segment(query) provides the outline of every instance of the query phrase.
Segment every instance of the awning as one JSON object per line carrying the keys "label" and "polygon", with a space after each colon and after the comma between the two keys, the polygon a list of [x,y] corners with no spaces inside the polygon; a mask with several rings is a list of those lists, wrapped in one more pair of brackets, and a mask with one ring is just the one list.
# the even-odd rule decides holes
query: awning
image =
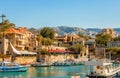
{"label": "awning", "polygon": [[36,55],[38,53],[32,52],[24,51],[20,51],[21,54],[33,55]]}
{"label": "awning", "polygon": [[10,44],[12,48],[14,53],[18,55],[36,55],[38,53],[34,52],[23,51],[19,51],[15,49],[11,43],[10,41]]}

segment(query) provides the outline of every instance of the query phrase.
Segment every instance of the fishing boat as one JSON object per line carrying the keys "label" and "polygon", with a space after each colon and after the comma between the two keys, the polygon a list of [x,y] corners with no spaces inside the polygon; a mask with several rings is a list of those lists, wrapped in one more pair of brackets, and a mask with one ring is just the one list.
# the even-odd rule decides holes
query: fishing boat
{"label": "fishing boat", "polygon": [[0,72],[20,72],[27,71],[29,67],[29,65],[24,65],[26,66],[22,65],[21,65],[15,62],[3,61],[1,62],[0,63]]}
{"label": "fishing boat", "polygon": [[49,63],[45,63],[37,62],[33,64],[31,64],[31,66],[36,67],[48,67],[53,66]]}
{"label": "fishing boat", "polygon": [[67,61],[61,62],[57,61],[52,64],[55,66],[70,66],[71,64],[71,63]]}
{"label": "fishing boat", "polygon": [[85,62],[85,65],[88,65],[93,66],[93,71],[88,74],[87,73],[87,77],[92,78],[112,78],[116,76],[120,71],[120,66],[114,66],[112,62],[107,60],[101,60],[95,61],[97,60],[91,60],[93,61],[89,61]]}

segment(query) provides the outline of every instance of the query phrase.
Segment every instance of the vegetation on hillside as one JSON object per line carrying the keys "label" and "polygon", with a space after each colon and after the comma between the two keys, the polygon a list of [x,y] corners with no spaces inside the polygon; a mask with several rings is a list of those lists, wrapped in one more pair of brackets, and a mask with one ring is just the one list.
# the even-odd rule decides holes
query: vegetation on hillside
{"label": "vegetation on hillside", "polygon": [[86,35],[84,35],[80,33],[78,33],[78,37],[79,35],[80,37],[86,39],[84,40],[88,40],[92,38]]}
{"label": "vegetation on hillside", "polygon": [[109,34],[103,34],[101,33],[96,35],[96,40],[95,38],[97,46],[107,46],[107,44],[108,42],[113,40],[112,36]]}
{"label": "vegetation on hillside", "polygon": [[108,51],[106,52],[111,52],[111,53],[116,55],[119,54],[120,54],[120,47],[111,47],[113,48],[109,48],[105,49]]}
{"label": "vegetation on hillside", "polygon": [[55,39],[54,38],[55,32],[52,28],[48,27],[44,27],[44,28],[40,30],[40,34],[45,38]]}
{"label": "vegetation on hillside", "polygon": [[120,41],[120,36],[118,36],[113,39],[115,41]]}
{"label": "vegetation on hillside", "polygon": [[73,45],[69,47],[69,49],[78,53],[80,53],[84,47],[82,44],[73,44]]}

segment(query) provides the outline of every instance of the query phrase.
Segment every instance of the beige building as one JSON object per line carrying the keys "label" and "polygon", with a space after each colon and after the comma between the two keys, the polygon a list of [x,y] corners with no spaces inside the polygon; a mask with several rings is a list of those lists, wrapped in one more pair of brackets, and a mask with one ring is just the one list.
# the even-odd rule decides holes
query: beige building
{"label": "beige building", "polygon": [[[38,43],[37,43],[35,35],[34,35],[25,28],[10,28],[3,33],[5,33],[5,37],[4,44],[3,43],[3,38],[1,35],[0,39],[1,43],[0,41],[1,45],[0,43],[1,52],[5,51],[4,52],[4,54],[7,54],[5,53],[9,51],[12,52],[12,49],[10,45],[9,44],[10,41],[12,44],[17,50],[22,51],[26,50],[29,51],[36,51],[36,47],[38,46]],[[9,46],[6,46],[7,45]]]}
{"label": "beige building", "polygon": [[59,42],[59,41],[62,42],[73,42],[84,41],[84,39],[79,37],[78,35],[67,35],[63,36],[57,36],[56,35],[55,40]]}
{"label": "beige building", "polygon": [[0,54],[4,54],[2,53],[7,54],[8,50],[8,39],[6,39],[0,38]]}

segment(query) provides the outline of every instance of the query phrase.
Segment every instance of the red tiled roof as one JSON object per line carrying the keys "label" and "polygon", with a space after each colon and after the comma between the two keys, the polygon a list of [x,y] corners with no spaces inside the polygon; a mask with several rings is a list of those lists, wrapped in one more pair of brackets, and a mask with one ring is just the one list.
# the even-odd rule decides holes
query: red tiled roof
{"label": "red tiled roof", "polygon": [[31,34],[33,34],[25,29],[27,28],[20,28],[16,29],[14,28],[10,28],[8,29],[7,29],[5,33],[10,33],[23,34],[29,34],[27,33]]}
{"label": "red tiled roof", "polygon": [[7,29],[5,33],[12,33],[21,34],[23,34],[14,28],[10,28],[8,29]]}
{"label": "red tiled roof", "polygon": [[24,34],[32,34],[33,36],[32,32],[28,31],[26,28],[22,27],[17,29],[19,30],[19,31]]}
{"label": "red tiled roof", "polygon": [[25,29],[27,28],[18,28],[18,30],[22,33],[27,34],[29,32]]}

